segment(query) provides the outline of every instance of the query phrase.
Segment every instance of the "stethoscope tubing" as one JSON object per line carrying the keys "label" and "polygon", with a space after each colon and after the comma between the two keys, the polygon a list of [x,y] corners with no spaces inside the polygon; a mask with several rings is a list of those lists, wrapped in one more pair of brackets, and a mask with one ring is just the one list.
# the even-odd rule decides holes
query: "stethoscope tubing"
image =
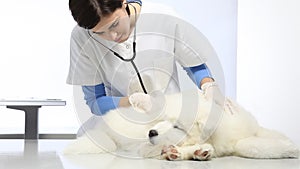
{"label": "stethoscope tubing", "polygon": [[[130,62],[132,65],[138,77],[138,79],[144,93],[147,94],[147,91],[143,82],[142,78],[138,69],[135,63],[134,64],[134,60],[136,56],[136,27],[135,27],[134,31],[133,48],[132,46],[133,50],[133,56],[131,58],[127,59],[126,59],[123,57],[118,53],[105,45],[92,36],[89,30],[87,30],[88,35],[94,40],[110,51],[117,57],[121,60],[125,62]],[[135,12],[135,18],[136,16],[136,10],[134,6],[133,5]],[[136,18],[135,19],[136,21]]]}
{"label": "stethoscope tubing", "polygon": [[134,40],[133,45],[133,56],[131,58],[127,59],[126,59],[123,57],[118,53],[105,45],[96,39],[91,35],[89,31],[87,31],[89,36],[94,40],[100,44],[113,53],[116,57],[125,62],[130,62],[132,65],[138,77],[138,79],[144,93],[147,94],[147,91],[143,82],[142,78],[138,69],[135,63],[134,64],[134,60],[136,56],[136,43]]}

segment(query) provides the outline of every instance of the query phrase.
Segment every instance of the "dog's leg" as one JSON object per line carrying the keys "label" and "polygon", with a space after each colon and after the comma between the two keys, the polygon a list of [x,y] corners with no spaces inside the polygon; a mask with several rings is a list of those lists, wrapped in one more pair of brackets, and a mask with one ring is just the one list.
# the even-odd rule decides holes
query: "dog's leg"
{"label": "dog's leg", "polygon": [[214,151],[212,146],[209,144],[204,144],[200,145],[196,144],[196,145],[180,147],[181,146],[169,145],[171,146],[166,146],[162,149],[162,153],[161,154],[163,158],[163,159],[172,160],[170,161],[183,160],[200,160],[202,161],[211,159],[212,156]]}
{"label": "dog's leg", "polygon": [[293,144],[288,140],[284,139],[276,138],[261,137],[253,136],[255,137],[251,137],[238,141],[235,147],[235,155],[250,158],[298,158],[299,154],[299,149]]}
{"label": "dog's leg", "polygon": [[264,128],[261,127],[259,131],[257,132],[257,136],[261,138],[266,138],[274,140],[276,140],[275,143],[278,142],[277,144],[281,143],[281,147],[277,147],[280,148],[282,153],[284,154],[287,152],[288,152],[287,155],[283,155],[283,158],[299,158],[300,152],[299,147],[291,141],[288,137],[281,133],[277,131]]}
{"label": "dog's leg", "polygon": [[264,128],[261,127],[256,134],[258,137],[265,138],[281,139],[282,141],[282,139],[285,140],[289,140],[286,136],[281,133],[277,131]]}

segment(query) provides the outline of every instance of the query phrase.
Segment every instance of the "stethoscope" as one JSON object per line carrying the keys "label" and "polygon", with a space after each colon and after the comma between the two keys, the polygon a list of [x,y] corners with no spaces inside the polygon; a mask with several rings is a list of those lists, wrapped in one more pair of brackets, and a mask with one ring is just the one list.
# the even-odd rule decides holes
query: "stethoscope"
{"label": "stethoscope", "polygon": [[[147,92],[142,79],[138,69],[135,63],[134,64],[134,60],[136,56],[136,26],[134,29],[133,45],[133,56],[131,58],[127,59],[126,59],[123,57],[118,53],[105,45],[92,36],[89,30],[87,30],[88,35],[94,40],[110,51],[117,57],[123,61],[126,62],[130,62],[135,70],[135,71],[137,74],[139,81],[140,84],[142,88],[144,93],[147,94]],[[136,13],[137,15],[136,8],[134,6],[129,3],[128,4],[130,5],[134,8],[135,14],[135,23],[136,21]],[[130,16],[130,13],[128,5],[127,5],[126,10],[129,16]]]}

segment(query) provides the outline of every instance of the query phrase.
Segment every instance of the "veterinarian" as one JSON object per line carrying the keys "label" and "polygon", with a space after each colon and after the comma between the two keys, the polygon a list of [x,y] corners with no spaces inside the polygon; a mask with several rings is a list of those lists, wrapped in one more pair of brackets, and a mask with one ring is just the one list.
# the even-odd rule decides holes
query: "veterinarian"
{"label": "veterinarian", "polygon": [[[205,38],[201,37],[195,42],[194,37],[193,30],[187,28],[178,21],[174,19],[165,19],[159,15],[153,15],[149,17],[142,17],[142,0],[69,0],[69,8],[73,17],[77,24],[72,31],[70,45],[70,62],[69,73],[67,79],[67,84],[77,85],[81,86],[84,94],[84,98],[92,113],[96,115],[102,115],[114,108],[132,106],[140,110],[149,111],[151,92],[159,90],[165,94],[179,92],[180,89],[176,67],[176,61],[180,64],[190,77],[193,82],[204,92],[207,98],[213,99],[219,104],[223,104],[223,97],[206,64],[205,60],[211,52],[211,47]],[[141,36],[137,33],[137,29],[156,32],[156,35],[147,34]]]}

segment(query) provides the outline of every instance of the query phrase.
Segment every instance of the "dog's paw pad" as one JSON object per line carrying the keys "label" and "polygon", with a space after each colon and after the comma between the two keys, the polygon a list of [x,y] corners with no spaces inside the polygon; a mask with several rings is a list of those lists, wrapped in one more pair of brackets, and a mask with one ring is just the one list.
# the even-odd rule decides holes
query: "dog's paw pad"
{"label": "dog's paw pad", "polygon": [[198,149],[194,151],[193,155],[193,159],[197,160],[201,160],[201,161],[205,160],[209,160],[211,158],[211,154],[209,150]]}
{"label": "dog's paw pad", "polygon": [[177,160],[181,160],[181,154],[178,150],[176,146],[172,145],[169,146],[165,147],[164,147],[162,151],[162,156],[165,156],[165,159],[173,161]]}

